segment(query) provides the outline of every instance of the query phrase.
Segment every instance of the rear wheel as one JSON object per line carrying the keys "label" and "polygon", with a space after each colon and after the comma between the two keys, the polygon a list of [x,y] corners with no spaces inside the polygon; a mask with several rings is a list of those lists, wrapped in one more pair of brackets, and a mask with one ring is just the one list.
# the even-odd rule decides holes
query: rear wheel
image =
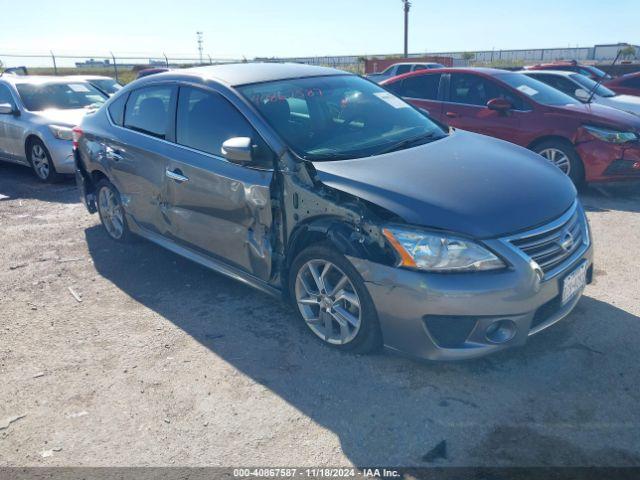
{"label": "rear wheel", "polygon": [[310,330],[326,344],[334,348],[359,353],[367,353],[378,349],[383,343],[375,307],[361,277],[350,262],[346,258],[327,245],[322,244],[309,247],[301,252],[293,262],[289,278],[289,293],[296,305],[298,314]]}
{"label": "rear wheel", "polygon": [[99,181],[96,187],[97,208],[101,222],[108,235],[114,240],[121,242],[127,242],[132,240],[132,234],[128,227],[119,193],[115,187],[107,180],[105,179]]}
{"label": "rear wheel", "polygon": [[43,142],[38,139],[31,139],[27,146],[27,150],[29,161],[37,178],[41,181],[47,183],[54,183],[60,181],[63,176],[57,173],[54,166],[49,152]]}
{"label": "rear wheel", "polygon": [[545,158],[551,163],[562,171],[565,175],[569,176],[576,185],[581,185],[584,181],[584,166],[579,156],[570,142],[561,140],[546,140],[534,146],[533,150]]}

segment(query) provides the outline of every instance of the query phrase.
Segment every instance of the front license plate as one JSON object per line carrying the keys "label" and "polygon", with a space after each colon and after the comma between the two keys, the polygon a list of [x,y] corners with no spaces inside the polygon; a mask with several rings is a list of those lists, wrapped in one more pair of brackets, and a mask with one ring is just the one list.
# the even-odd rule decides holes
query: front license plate
{"label": "front license plate", "polygon": [[583,290],[586,285],[587,269],[587,263],[585,262],[579,266],[579,267],[564,278],[562,286],[562,304],[564,305],[569,301],[577,294]]}

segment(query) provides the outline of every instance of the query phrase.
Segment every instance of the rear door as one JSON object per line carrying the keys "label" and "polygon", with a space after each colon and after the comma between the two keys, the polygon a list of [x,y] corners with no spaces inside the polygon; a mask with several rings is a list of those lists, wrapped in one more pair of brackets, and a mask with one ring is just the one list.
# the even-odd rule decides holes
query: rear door
{"label": "rear door", "polygon": [[[506,88],[491,79],[479,75],[468,73],[451,73],[448,91],[443,107],[443,122],[457,128],[487,135],[513,142],[518,138],[523,122],[530,113],[530,108],[524,100]],[[513,109],[507,112],[501,112],[490,110],[487,106],[487,102],[495,98],[505,98],[511,102]]]}
{"label": "rear door", "polygon": [[[108,168],[111,179],[119,191],[126,209],[140,227],[162,234],[166,229],[166,224],[161,214],[162,196],[165,180],[165,171],[170,148],[168,141],[172,140],[173,122],[175,115],[175,103],[177,96],[177,87],[170,84],[161,84],[143,87],[132,91],[129,95],[122,113],[119,108],[110,108],[109,113],[113,122],[121,127],[114,130],[116,134],[102,139],[102,152],[103,162]],[[112,107],[121,107],[118,103]]]}
{"label": "rear door", "polygon": [[[0,114],[0,155],[3,159],[21,163],[26,163],[24,143],[23,144],[25,124],[23,117],[13,114]],[[6,103],[12,105],[13,109],[18,109],[17,103],[8,84],[0,83],[0,103]]]}
{"label": "rear door", "polygon": [[[271,273],[271,248],[272,218],[270,188],[273,177],[273,154],[244,117],[230,102],[217,92],[192,86],[181,86],[177,108],[175,146],[171,147],[171,158],[166,167],[166,204],[163,210],[168,221],[170,235],[181,243],[218,258],[264,280],[268,280]],[[253,140],[256,163],[249,165],[233,164],[221,156],[222,143],[231,137],[249,137]]]}

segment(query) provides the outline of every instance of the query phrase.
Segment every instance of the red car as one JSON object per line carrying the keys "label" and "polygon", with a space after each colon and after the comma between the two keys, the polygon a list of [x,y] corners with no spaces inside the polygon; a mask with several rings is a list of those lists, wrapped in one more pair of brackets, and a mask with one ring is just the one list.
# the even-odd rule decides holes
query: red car
{"label": "red car", "polygon": [[602,80],[606,82],[612,79],[613,77],[595,66],[583,65],[575,61],[561,61],[551,63],[539,64],[531,66],[525,66],[524,69],[529,70],[553,70],[572,71],[586,76],[596,81]]}
{"label": "red car", "polygon": [[640,96],[640,72],[635,72],[621,76],[609,81],[605,82],[605,86],[618,94],[622,94]]}
{"label": "red car", "polygon": [[542,155],[571,177],[575,183],[605,181],[635,178],[640,180],[640,117],[615,109],[595,104],[584,104],[549,86],[525,75],[508,71],[484,68],[447,68],[419,71],[389,79],[381,84],[390,91],[405,98],[410,104],[428,111],[431,117],[446,125],[499,138],[530,149]]}

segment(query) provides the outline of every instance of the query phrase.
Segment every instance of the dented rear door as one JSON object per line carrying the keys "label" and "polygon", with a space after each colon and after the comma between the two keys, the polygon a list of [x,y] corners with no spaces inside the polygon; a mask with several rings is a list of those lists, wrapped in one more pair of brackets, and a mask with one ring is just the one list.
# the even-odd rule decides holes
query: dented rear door
{"label": "dented rear door", "polygon": [[256,136],[255,132],[241,114],[217,94],[190,88],[180,90],[176,120],[176,143],[165,173],[165,199],[162,208],[167,227],[165,235],[180,243],[240,268],[261,279],[268,280],[271,273],[271,239],[272,217],[270,190],[274,172],[231,163],[214,152],[220,152],[221,143],[228,138],[236,136]]}

